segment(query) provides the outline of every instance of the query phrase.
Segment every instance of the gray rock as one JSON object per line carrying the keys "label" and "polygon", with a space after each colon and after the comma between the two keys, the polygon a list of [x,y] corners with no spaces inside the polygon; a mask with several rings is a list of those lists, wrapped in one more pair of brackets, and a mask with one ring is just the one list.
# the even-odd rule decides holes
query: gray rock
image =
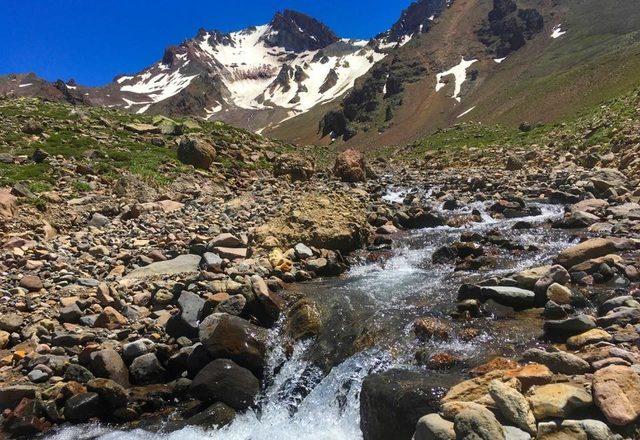
{"label": "gray rock", "polygon": [[491,299],[499,304],[517,309],[526,309],[534,306],[535,292],[515,287],[495,286],[486,286],[481,288],[481,294],[484,299]]}
{"label": "gray rock", "polygon": [[484,409],[477,408],[473,409],[467,409],[463,410],[456,415],[454,421],[454,427],[457,440],[505,440],[505,435],[504,430],[491,411]]}
{"label": "gray rock", "polygon": [[130,372],[135,384],[144,385],[163,382],[166,376],[166,371],[159,361],[154,353],[149,353],[135,358],[130,367]]}
{"label": "gray rock", "polygon": [[98,228],[102,228],[108,225],[110,222],[109,218],[99,213],[94,213],[88,223],[89,226],[97,227]]}
{"label": "gray rock", "polygon": [[498,380],[493,380],[489,386],[489,393],[495,402],[498,408],[505,419],[517,427],[530,433],[535,435],[536,429],[536,420],[526,399],[520,392]]}
{"label": "gray rock", "polygon": [[544,322],[544,329],[547,334],[556,337],[568,338],[568,337],[583,333],[586,331],[596,328],[596,320],[591,316],[583,314],[560,320],[549,320]]}
{"label": "gray rock", "polygon": [[612,310],[605,315],[597,319],[598,326],[606,328],[615,324],[622,326],[629,324],[636,324],[640,323],[640,309],[633,307],[619,307]]}
{"label": "gray rock", "polygon": [[518,428],[511,426],[503,426],[503,430],[505,434],[505,440],[531,440],[531,435],[524,431]]}
{"label": "gray rock", "polygon": [[65,402],[64,411],[65,418],[68,422],[75,423],[82,423],[99,416],[105,412],[99,396],[97,393],[87,392],[75,395],[71,397]]}
{"label": "gray rock", "polygon": [[569,374],[582,374],[592,371],[589,363],[575,355],[563,351],[549,352],[534,348],[526,351],[523,355],[524,360],[544,364],[554,373]]}
{"label": "gray rock", "polygon": [[414,435],[412,440],[455,440],[456,436],[454,429],[454,424],[451,422],[442,418],[439,414],[434,413],[422,417],[418,421]]}
{"label": "gray rock", "polygon": [[154,342],[145,338],[143,338],[138,340],[124,344],[123,347],[123,357],[126,363],[130,363],[136,358],[143,355],[147,354],[153,351],[155,344]]}
{"label": "gray rock", "polygon": [[296,254],[298,258],[303,259],[310,258],[314,255],[312,250],[307,246],[302,243],[299,243],[295,245],[294,249]]}
{"label": "gray rock", "polygon": [[206,252],[203,254],[202,261],[203,266],[206,270],[213,271],[221,271],[223,264],[223,259],[215,253],[210,252]]}
{"label": "gray rock", "polygon": [[157,276],[186,274],[198,272],[201,259],[199,255],[186,254],[177,257],[171,260],[157,262],[134,270],[122,278],[125,280],[134,280]]}

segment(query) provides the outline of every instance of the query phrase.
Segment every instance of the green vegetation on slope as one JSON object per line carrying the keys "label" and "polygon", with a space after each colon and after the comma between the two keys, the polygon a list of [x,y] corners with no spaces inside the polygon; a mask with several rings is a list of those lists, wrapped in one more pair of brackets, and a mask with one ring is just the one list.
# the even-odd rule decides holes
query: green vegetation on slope
{"label": "green vegetation on slope", "polygon": [[538,146],[553,145],[559,152],[577,146],[582,150],[594,149],[598,151],[608,151],[620,141],[620,136],[625,136],[640,120],[640,88],[620,97],[582,111],[578,116],[559,123],[533,125],[523,124],[518,128],[478,123],[460,123],[450,128],[438,130],[416,142],[401,148],[381,147],[370,152],[372,157],[383,157],[411,161],[435,157],[445,164],[455,166],[456,162],[467,160],[470,150],[478,155],[491,154],[492,148],[499,148],[533,150]]}
{"label": "green vegetation on slope", "polygon": [[[55,183],[57,177],[48,161],[37,163],[30,160],[36,150],[40,149],[49,155],[75,159],[76,163],[88,166],[103,178],[110,179],[119,177],[123,171],[128,171],[156,185],[166,184],[179,173],[188,169],[177,160],[176,146],[180,135],[194,134],[211,141],[218,150],[218,166],[222,169],[252,169],[270,166],[263,155],[251,156],[265,144],[275,153],[292,148],[285,145],[271,142],[258,135],[218,122],[196,121],[178,118],[171,120],[163,117],[138,115],[104,108],[74,107],[66,104],[46,102],[35,99],[0,99],[0,153],[5,159],[0,161],[0,186],[12,185],[18,182],[26,182],[36,192],[45,190]],[[144,124],[162,132],[141,132],[133,128],[137,124]]]}

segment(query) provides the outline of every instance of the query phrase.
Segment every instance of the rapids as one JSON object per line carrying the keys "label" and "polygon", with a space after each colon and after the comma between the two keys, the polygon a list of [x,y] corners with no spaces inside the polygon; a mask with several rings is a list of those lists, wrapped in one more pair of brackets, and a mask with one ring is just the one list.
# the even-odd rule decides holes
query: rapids
{"label": "rapids", "polygon": [[[464,366],[473,365],[498,354],[513,355],[534,344],[541,333],[540,317],[526,312],[517,313],[498,306],[492,308],[493,316],[479,319],[473,325],[482,331],[477,338],[467,341],[456,336],[467,324],[454,321],[447,314],[455,309],[457,287],[462,283],[504,274],[548,263],[552,257],[569,244],[567,235],[563,232],[547,228],[512,230],[515,221],[524,220],[539,224],[562,216],[562,206],[540,205],[543,214],[523,219],[495,220],[488,216],[482,203],[476,203],[458,212],[468,212],[474,208],[481,210],[483,221],[461,228],[441,227],[400,233],[394,242],[392,251],[383,258],[369,259],[366,254],[344,275],[338,278],[319,279],[295,287],[316,301],[323,317],[323,330],[316,340],[299,343],[287,359],[284,348],[278,343],[277,329],[273,330],[266,386],[256,410],[238,416],[232,424],[220,430],[207,432],[190,426],[164,435],[141,430],[121,431],[97,425],[64,428],[52,436],[52,440],[98,439],[103,440],[198,440],[212,439],[231,440],[354,440],[362,437],[359,427],[359,393],[362,381],[369,373],[393,367],[420,368],[427,374],[434,374],[415,364],[414,357],[418,343],[412,335],[411,324],[416,317],[433,316],[449,320],[453,329],[453,339],[446,342],[420,343],[433,352],[446,349],[466,360],[464,365],[448,371],[443,378],[443,384],[462,378]],[[486,231],[497,228],[509,239],[527,245],[537,245],[537,251],[527,251],[515,258],[508,252],[498,256],[499,263],[496,269],[456,273],[451,266],[431,264],[431,256],[438,247],[456,240],[462,231]],[[398,201],[404,192],[400,189],[388,192],[384,199],[390,203]]]}

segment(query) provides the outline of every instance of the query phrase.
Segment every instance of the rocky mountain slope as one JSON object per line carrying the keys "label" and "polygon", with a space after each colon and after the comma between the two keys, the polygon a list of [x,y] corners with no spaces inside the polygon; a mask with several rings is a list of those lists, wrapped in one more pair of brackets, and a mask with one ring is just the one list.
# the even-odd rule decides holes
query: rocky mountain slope
{"label": "rocky mountain slope", "polygon": [[430,23],[429,31],[418,35],[377,63],[340,102],[318,108],[283,123],[265,134],[299,143],[328,143],[334,140],[368,148],[375,145],[397,145],[420,138],[424,134],[465,121],[517,126],[523,122],[549,122],[571,115],[604,99],[609,99],[638,85],[640,66],[638,35],[640,31],[640,11],[630,3],[611,1],[602,2],[590,0],[581,2],[509,0],[456,0]]}

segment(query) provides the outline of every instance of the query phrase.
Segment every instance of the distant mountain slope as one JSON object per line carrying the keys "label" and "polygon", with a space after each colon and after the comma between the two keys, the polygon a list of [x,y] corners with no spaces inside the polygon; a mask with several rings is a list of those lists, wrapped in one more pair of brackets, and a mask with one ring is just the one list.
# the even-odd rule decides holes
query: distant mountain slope
{"label": "distant mountain slope", "polygon": [[301,143],[327,143],[335,141],[360,146],[401,144],[419,138],[426,133],[467,120],[515,125],[522,122],[553,121],[621,93],[640,84],[640,10],[634,2],[586,0],[455,0],[432,24],[428,33],[417,36],[375,65],[341,101],[287,121],[265,134]]}

